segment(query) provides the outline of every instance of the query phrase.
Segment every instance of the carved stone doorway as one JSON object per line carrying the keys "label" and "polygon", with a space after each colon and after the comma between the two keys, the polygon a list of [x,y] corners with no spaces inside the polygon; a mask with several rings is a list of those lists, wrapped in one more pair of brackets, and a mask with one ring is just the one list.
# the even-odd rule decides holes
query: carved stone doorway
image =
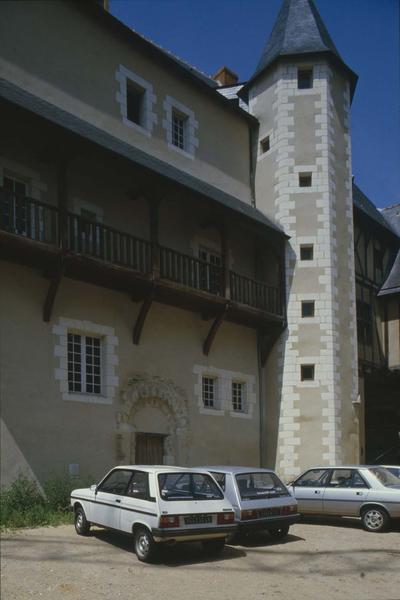
{"label": "carved stone doorway", "polygon": [[151,433],[136,433],[134,443],[131,447],[131,462],[144,465],[162,465],[164,462],[164,442],[165,436],[163,435]]}

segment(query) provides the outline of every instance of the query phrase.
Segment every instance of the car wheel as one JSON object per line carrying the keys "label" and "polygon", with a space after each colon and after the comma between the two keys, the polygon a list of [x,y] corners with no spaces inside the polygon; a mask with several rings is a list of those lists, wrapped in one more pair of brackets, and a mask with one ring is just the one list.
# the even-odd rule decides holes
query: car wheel
{"label": "car wheel", "polygon": [[389,519],[388,515],[385,510],[379,507],[375,506],[371,506],[363,511],[361,515],[363,526],[367,531],[374,532],[379,532],[383,531],[386,527]]}
{"label": "car wheel", "polygon": [[280,527],[272,528],[268,529],[270,536],[277,540],[278,540],[282,539],[286,537],[289,531],[289,525],[284,525]]}
{"label": "car wheel", "polygon": [[154,540],[152,535],[148,529],[144,527],[140,527],[135,531],[134,536],[134,548],[138,559],[143,562],[152,562],[156,556],[157,546]]}
{"label": "car wheel", "polygon": [[85,536],[89,535],[91,524],[87,521],[85,513],[82,507],[78,506],[75,510],[75,518],[74,520],[76,533],[79,535]]}
{"label": "car wheel", "polygon": [[206,550],[208,554],[215,555],[216,555],[220,554],[223,550],[225,546],[225,538],[221,538],[223,539],[206,540],[202,542],[202,547],[203,545],[204,550]]}

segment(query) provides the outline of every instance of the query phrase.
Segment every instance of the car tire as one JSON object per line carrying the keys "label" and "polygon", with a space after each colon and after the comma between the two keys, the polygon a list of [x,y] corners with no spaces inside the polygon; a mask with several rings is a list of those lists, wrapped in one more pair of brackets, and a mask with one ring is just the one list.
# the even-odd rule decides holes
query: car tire
{"label": "car tire", "polygon": [[79,535],[85,536],[89,535],[90,531],[91,523],[87,521],[86,516],[84,510],[80,505],[75,508],[75,514],[74,521],[76,533]]}
{"label": "car tire", "polygon": [[221,553],[224,549],[225,545],[225,538],[221,538],[223,539],[206,540],[202,542],[202,545],[204,549],[208,554],[213,555],[217,555]]}
{"label": "car tire", "polygon": [[142,562],[148,563],[153,561],[155,559],[157,552],[157,545],[153,538],[151,532],[145,527],[140,527],[135,530],[134,535],[134,547],[137,558]]}
{"label": "car tire", "polygon": [[362,522],[364,529],[370,532],[380,532],[384,531],[387,526],[389,519],[387,512],[382,508],[378,506],[370,506],[362,511],[361,516]]}
{"label": "car tire", "polygon": [[268,532],[271,537],[276,540],[280,540],[285,538],[288,534],[289,530],[289,525],[284,525],[282,526],[268,529]]}

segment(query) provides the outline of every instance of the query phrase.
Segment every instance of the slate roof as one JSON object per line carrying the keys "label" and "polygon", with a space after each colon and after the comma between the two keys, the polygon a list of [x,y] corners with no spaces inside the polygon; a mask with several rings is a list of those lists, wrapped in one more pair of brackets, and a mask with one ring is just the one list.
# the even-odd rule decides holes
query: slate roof
{"label": "slate roof", "polygon": [[[400,293],[400,248],[391,270],[378,295],[380,296]],[[385,219],[400,238],[400,204],[397,204],[384,208],[381,212]]]}
{"label": "slate roof", "polygon": [[357,76],[346,64],[341,57],[320,16],[313,0],[284,0],[271,34],[263,50],[261,57],[254,73],[246,85],[246,90],[254,80],[280,57],[307,54],[326,53],[335,60],[337,64],[345,69],[350,77],[352,90],[353,93],[357,80]]}
{"label": "slate roof", "polygon": [[390,232],[393,235],[397,236],[396,231],[393,227],[383,215],[381,211],[378,210],[372,202],[360,189],[357,185],[353,183],[353,202],[354,206],[370,218]]}
{"label": "slate roof", "polygon": [[284,237],[288,237],[277,225],[265,216],[262,212],[245,201],[222,190],[135,147],[125,142],[82,119],[34,95],[4,79],[0,78],[0,97],[33,113],[106,149],[132,161],[136,164],[147,169],[215,202],[254,222],[267,227]]}
{"label": "slate roof", "polygon": [[382,296],[392,294],[400,294],[400,250],[399,250],[391,270],[386,280],[379,291],[378,296]]}
{"label": "slate roof", "polygon": [[385,219],[396,232],[400,238],[400,203],[384,208],[381,212]]}
{"label": "slate roof", "polygon": [[248,112],[248,105],[240,98],[238,94],[243,86],[242,82],[241,84],[237,84],[229,86],[220,87],[216,90],[218,92],[232,102],[238,103],[240,107],[244,110]]}

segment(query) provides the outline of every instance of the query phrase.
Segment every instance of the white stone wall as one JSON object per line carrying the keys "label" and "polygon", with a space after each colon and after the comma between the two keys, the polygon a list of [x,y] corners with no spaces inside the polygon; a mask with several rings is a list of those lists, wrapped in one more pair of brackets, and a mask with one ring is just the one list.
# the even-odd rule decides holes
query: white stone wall
{"label": "white stone wall", "polygon": [[[314,72],[313,89],[297,89],[297,65],[281,65],[277,70],[274,86],[274,124],[272,149],[275,161],[274,184],[274,207],[264,207],[257,201],[258,207],[273,215],[290,237],[286,261],[286,280],[288,328],[278,344],[278,379],[281,390],[278,443],[276,468],[284,477],[296,476],[305,466],[301,446],[315,447],[315,462],[342,463],[342,414],[342,400],[354,401],[357,396],[357,366],[355,314],[353,235],[351,181],[350,135],[345,132],[347,146],[346,217],[348,225],[346,239],[337,240],[337,213],[335,135],[341,135],[334,128],[334,109],[332,95],[332,72],[328,64],[322,62],[313,65]],[[296,155],[296,139],[299,135],[299,122],[295,122],[296,101],[301,96],[310,96],[309,100],[314,106],[315,139],[314,160],[311,164],[300,164]],[[343,382],[341,351],[348,343],[352,349],[352,376],[351,391]],[[311,401],[320,403],[318,416],[313,416],[312,440],[304,438],[303,423]],[[303,364],[315,364],[315,381],[301,381],[299,367]],[[301,318],[301,304],[303,300],[315,300],[315,317]],[[300,199],[307,198],[310,221],[309,231],[304,235],[304,218],[299,209]],[[343,275],[349,279],[348,291],[339,308],[338,278]],[[301,244],[313,244],[314,254],[312,261],[300,261],[300,248]],[[349,273],[338,274],[338,252],[346,252]],[[258,94],[250,100],[250,110],[260,118],[262,100]],[[299,176],[303,172],[312,174],[312,187],[299,187]],[[344,97],[347,119],[349,106],[349,93],[347,88]],[[310,340],[317,351],[310,356],[307,350]],[[298,232],[300,217],[303,221],[300,236]],[[258,169],[263,169],[263,163],[258,163]]]}

